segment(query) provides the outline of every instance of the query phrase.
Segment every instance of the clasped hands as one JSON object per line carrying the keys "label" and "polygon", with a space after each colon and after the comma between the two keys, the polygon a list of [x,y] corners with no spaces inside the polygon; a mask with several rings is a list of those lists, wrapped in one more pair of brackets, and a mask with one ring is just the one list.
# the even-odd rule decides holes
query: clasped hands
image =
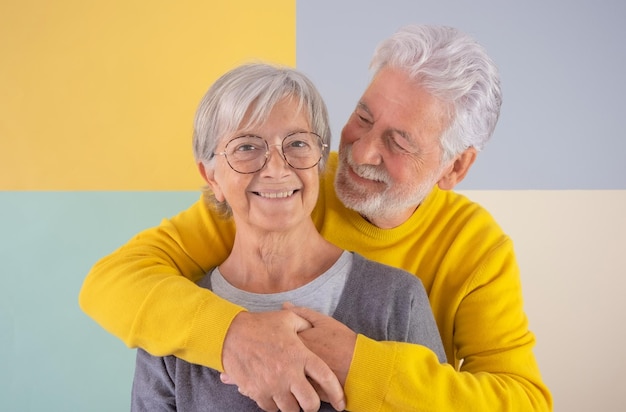
{"label": "clasped hands", "polygon": [[224,372],[221,376],[223,383],[237,385],[240,393],[253,399],[266,412],[318,411],[321,401],[329,402],[336,410],[345,410],[345,398],[343,389],[356,343],[357,334],[335,319],[311,310],[286,303],[281,311],[257,313],[242,312],[235,317],[226,335],[222,356]]}

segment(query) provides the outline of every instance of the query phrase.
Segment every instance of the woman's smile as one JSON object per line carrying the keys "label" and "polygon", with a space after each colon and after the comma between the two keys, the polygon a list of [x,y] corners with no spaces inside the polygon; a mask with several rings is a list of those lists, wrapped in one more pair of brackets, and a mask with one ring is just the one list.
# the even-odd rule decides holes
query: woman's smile
{"label": "woman's smile", "polygon": [[284,191],[276,192],[278,191],[270,192],[260,192],[254,191],[251,193],[253,193],[261,197],[270,199],[285,198],[291,197],[294,193],[298,191],[299,190],[287,190],[289,191]]}

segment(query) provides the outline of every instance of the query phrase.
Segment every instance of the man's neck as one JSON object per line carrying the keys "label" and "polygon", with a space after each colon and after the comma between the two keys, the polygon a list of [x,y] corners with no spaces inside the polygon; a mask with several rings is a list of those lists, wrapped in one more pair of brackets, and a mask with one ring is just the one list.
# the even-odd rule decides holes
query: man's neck
{"label": "man's neck", "polygon": [[370,223],[375,226],[382,229],[391,229],[397,227],[401,225],[409,219],[417,209],[419,205],[414,208],[408,209],[404,212],[400,213],[389,214],[389,216],[380,216],[373,218],[364,215],[360,215]]}

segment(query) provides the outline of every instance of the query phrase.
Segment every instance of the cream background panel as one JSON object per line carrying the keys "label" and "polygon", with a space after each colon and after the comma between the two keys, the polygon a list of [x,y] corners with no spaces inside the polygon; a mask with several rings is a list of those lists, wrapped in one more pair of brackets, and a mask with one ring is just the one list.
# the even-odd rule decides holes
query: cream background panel
{"label": "cream background panel", "polygon": [[626,404],[626,376],[623,372],[626,362],[626,353],[623,348],[626,338],[624,289],[626,285],[626,191],[502,191],[466,191],[462,192],[488,209],[514,242],[521,272],[526,309],[531,329],[537,336],[536,354],[544,379],[553,393],[556,412],[618,411]]}
{"label": "cream background panel", "polygon": [[193,115],[201,97],[214,80],[232,66],[253,59],[263,59],[294,66],[295,62],[295,0],[256,1],[252,0],[216,1],[114,0],[104,2],[75,0],[5,0],[0,3],[0,111],[2,115],[0,122],[0,190],[195,190],[202,184],[192,157],[191,140]]}

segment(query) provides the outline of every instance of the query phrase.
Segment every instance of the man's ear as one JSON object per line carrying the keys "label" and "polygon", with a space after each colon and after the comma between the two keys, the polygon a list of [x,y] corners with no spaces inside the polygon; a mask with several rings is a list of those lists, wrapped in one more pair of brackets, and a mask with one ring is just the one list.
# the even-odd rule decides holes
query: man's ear
{"label": "man's ear", "polygon": [[217,201],[224,203],[225,199],[219,185],[214,177],[214,169],[210,169],[205,167],[204,163],[200,161],[197,165],[200,173],[202,177],[207,183],[213,192]]}
{"label": "man's ear", "polygon": [[457,156],[455,160],[448,166],[438,181],[438,186],[443,190],[451,190],[464,179],[467,173],[477,157],[477,151],[474,147],[470,147]]}

